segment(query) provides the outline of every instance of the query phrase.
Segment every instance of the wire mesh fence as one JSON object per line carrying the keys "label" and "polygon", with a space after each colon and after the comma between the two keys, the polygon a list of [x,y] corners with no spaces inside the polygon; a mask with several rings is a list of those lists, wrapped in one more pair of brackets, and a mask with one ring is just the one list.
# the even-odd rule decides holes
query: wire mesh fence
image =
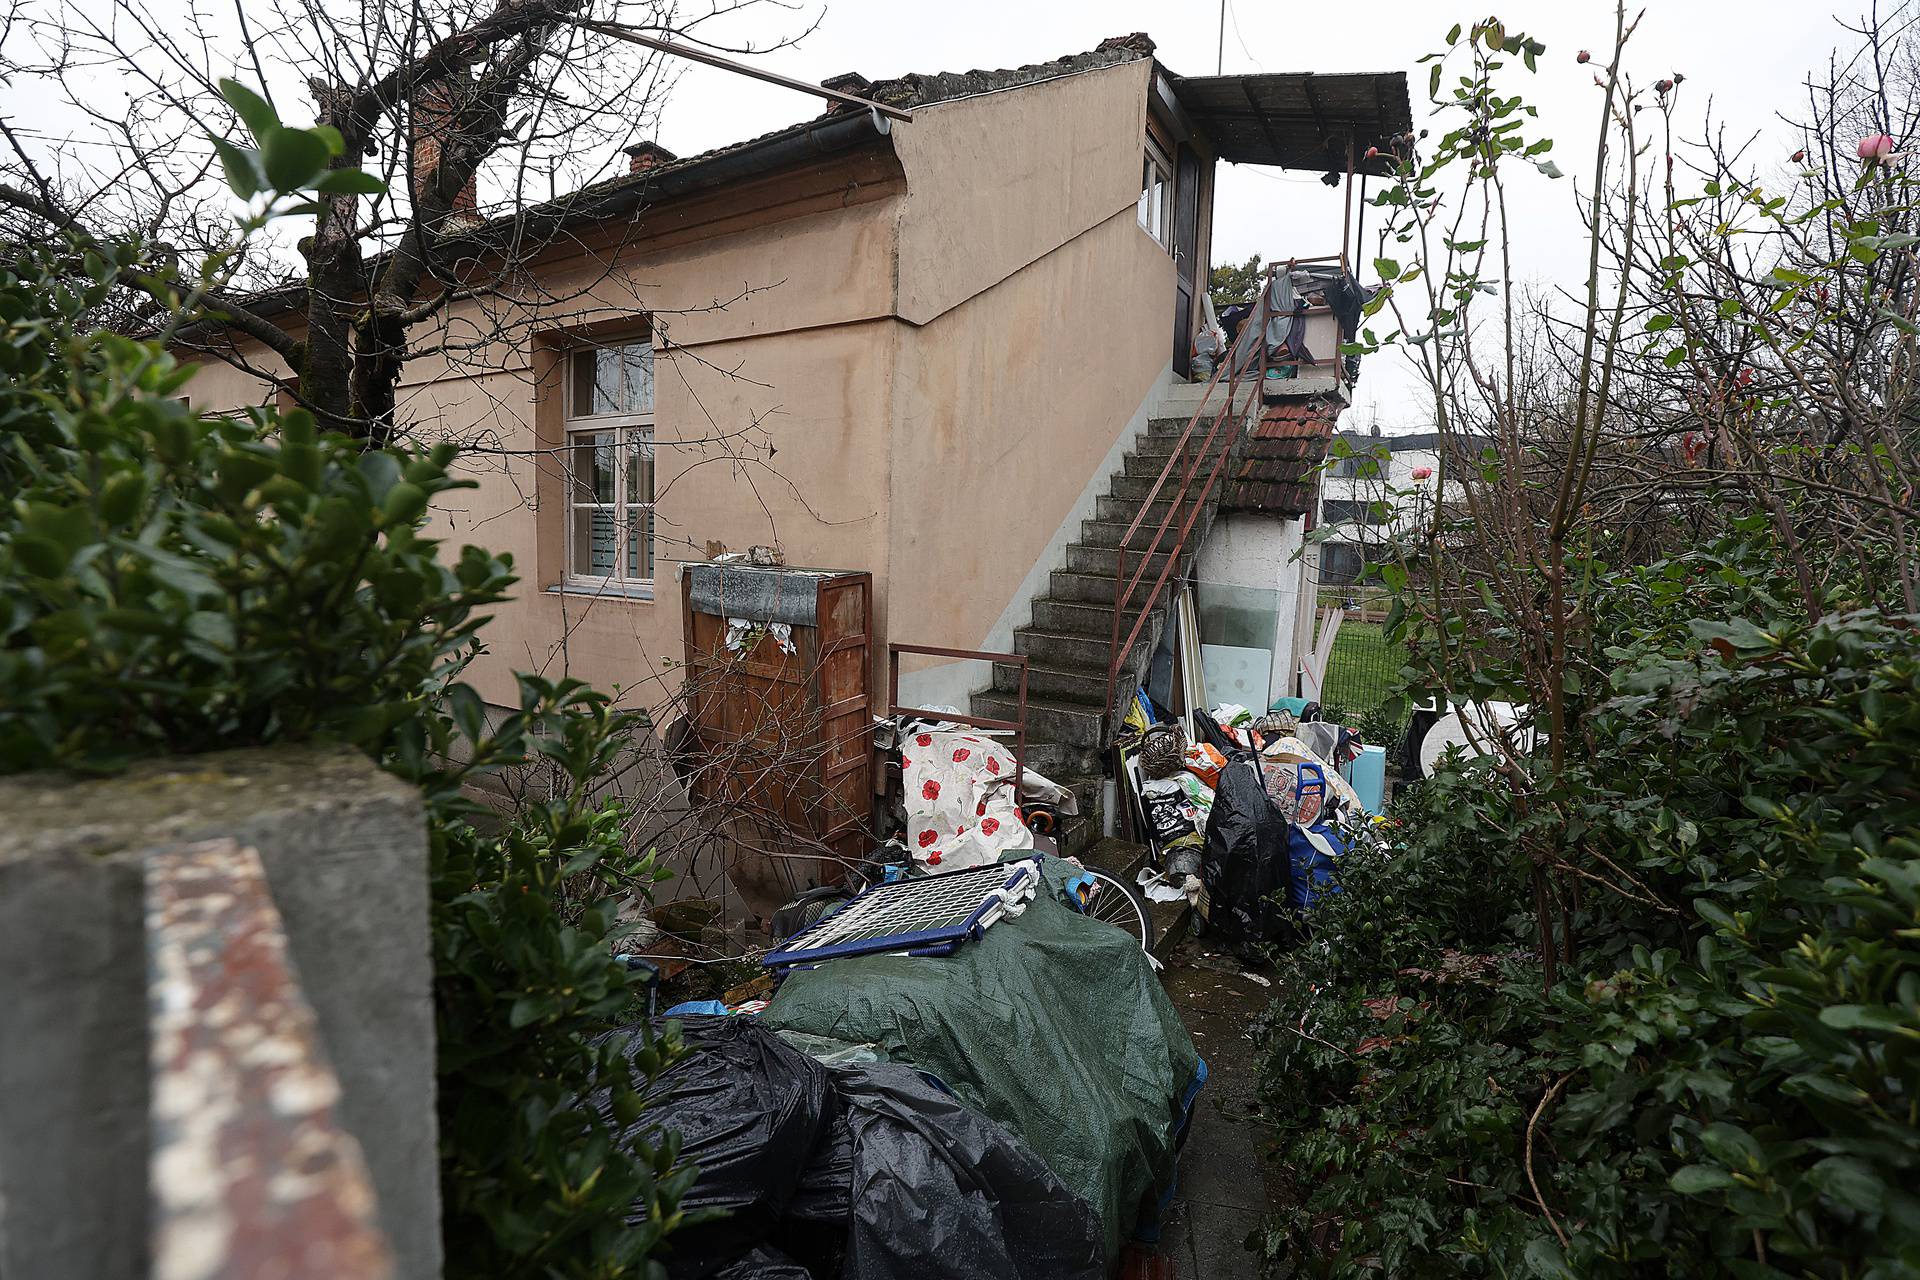
{"label": "wire mesh fence", "polygon": [[1358,729],[1364,741],[1385,745],[1397,741],[1405,726],[1405,713],[1390,716],[1385,705],[1399,687],[1400,675],[1407,659],[1403,645],[1387,641],[1382,623],[1349,616],[1336,636],[1320,698],[1329,718]]}

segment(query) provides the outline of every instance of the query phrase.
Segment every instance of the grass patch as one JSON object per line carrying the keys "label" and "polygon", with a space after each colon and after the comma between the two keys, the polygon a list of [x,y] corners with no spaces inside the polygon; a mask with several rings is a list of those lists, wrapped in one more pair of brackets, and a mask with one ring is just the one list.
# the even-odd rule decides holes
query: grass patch
{"label": "grass patch", "polygon": [[1321,698],[1323,704],[1337,706],[1354,715],[1364,715],[1379,707],[1387,698],[1406,660],[1405,647],[1387,642],[1381,624],[1349,620],[1343,624],[1336,637],[1329,662]]}

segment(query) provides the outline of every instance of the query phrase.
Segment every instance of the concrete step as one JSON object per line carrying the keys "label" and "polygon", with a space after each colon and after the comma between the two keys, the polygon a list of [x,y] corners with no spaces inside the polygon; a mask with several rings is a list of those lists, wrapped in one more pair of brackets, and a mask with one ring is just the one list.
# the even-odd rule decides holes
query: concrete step
{"label": "concrete step", "polygon": [[[1125,478],[1144,479],[1149,486],[1168,467],[1169,455],[1164,453],[1158,454],[1134,451],[1126,454],[1123,464],[1123,474]],[[1168,475],[1160,496],[1171,496],[1179,492],[1179,486],[1187,475],[1191,454],[1183,456]],[[1214,459],[1210,456],[1203,459],[1194,468],[1193,484],[1197,486],[1211,469]],[[1116,475],[1115,480],[1123,478]]]}
{"label": "concrete step", "polygon": [[1140,513],[1144,505],[1147,511],[1142,520],[1143,526],[1150,524],[1157,525],[1172,505],[1171,496],[1162,496],[1150,504],[1143,504],[1139,497],[1118,497],[1108,496],[1097,497],[1093,520],[1131,522],[1136,514]]}
{"label": "concrete step", "polygon": [[[1027,722],[1030,741],[1054,743],[1096,751],[1102,746],[1104,713],[1099,706],[1081,702],[1030,695],[1027,706]],[[1013,720],[1017,718],[1018,702],[1014,694],[997,690],[973,696],[972,706],[975,713],[985,717]]]}
{"label": "concrete step", "polygon": [[1189,453],[1199,448],[1204,442],[1211,423],[1203,423],[1196,426],[1192,435],[1187,437],[1183,445],[1180,434],[1162,435],[1146,434],[1137,436],[1134,442],[1132,452],[1145,457],[1155,457],[1162,460],[1178,451]]}
{"label": "concrete step", "polygon": [[1101,840],[1104,821],[1103,797],[1105,781],[1097,760],[1091,768],[1069,776],[1053,778],[1057,782],[1073,791],[1080,806],[1080,813],[1065,820],[1057,838],[1059,855],[1065,857],[1082,857],[1085,850]]}
{"label": "concrete step", "polygon": [[[1144,521],[1134,530],[1130,545],[1129,564],[1157,540],[1162,548],[1172,546],[1188,513],[1184,509],[1178,517],[1168,522],[1165,531],[1161,530],[1161,521],[1167,517],[1164,510]],[[1125,521],[1096,519],[1083,521],[1080,541],[1083,546],[1116,547],[1131,525],[1131,518]],[[1192,529],[1200,528],[1206,515],[1204,511],[1193,520]]]}
{"label": "concrete step", "polygon": [[1102,821],[1100,813],[1096,811],[1089,813],[1085,812],[1065,820],[1060,831],[1055,837],[1058,856],[1069,858],[1080,856],[1085,849],[1100,838]]}
{"label": "concrete step", "polygon": [[1146,846],[1116,837],[1106,837],[1090,847],[1082,857],[1082,862],[1090,868],[1101,871],[1131,884],[1141,868],[1146,864],[1148,853]]}
{"label": "concrete step", "polygon": [[1037,629],[1055,632],[1063,632],[1108,638],[1112,631],[1112,610],[1109,604],[1068,600],[1056,600],[1044,597],[1033,601],[1032,625]]}
{"label": "concrete step", "polygon": [[[1048,630],[1036,627],[1022,627],[1015,630],[1013,641],[1014,652],[1028,656],[1034,663],[1053,669],[1094,671],[1104,675],[1112,649],[1111,634],[1091,634]],[[1140,636],[1145,636],[1149,629],[1143,628]],[[1127,625],[1130,631],[1133,624],[1129,618]]]}
{"label": "concrete step", "polygon": [[[1192,414],[1178,418],[1148,418],[1143,436],[1154,436],[1154,438],[1167,439],[1179,438],[1187,429],[1187,425],[1192,419]],[[1193,428],[1198,432],[1199,428]]]}
{"label": "concrete step", "polygon": [[[1118,559],[1117,551],[1111,547],[1090,546],[1076,543],[1066,547],[1067,570],[1076,573],[1107,576],[1110,580],[1115,573]],[[1132,579],[1143,562],[1147,567],[1141,583],[1149,584],[1157,578],[1167,562],[1168,556],[1163,552],[1152,556],[1142,556],[1130,553],[1127,560],[1128,578]],[[1197,543],[1190,531],[1188,555]],[[1110,591],[1106,598],[1113,598]]]}
{"label": "concrete step", "polygon": [[[1091,844],[1076,855],[1088,867],[1099,870],[1137,888],[1137,876],[1150,859],[1146,846],[1115,837],[1107,837]],[[1165,964],[1177,946],[1189,933],[1192,909],[1185,899],[1169,903],[1147,902],[1148,909],[1155,926],[1154,957]]]}
{"label": "concrete step", "polygon": [[[1029,664],[1026,670],[1029,704],[1038,699],[1068,703],[1088,704],[1097,712],[1105,697],[1107,685],[1105,663],[1097,667],[1058,668]],[[1013,664],[995,663],[992,692],[1017,697],[1020,668]],[[1127,688],[1124,674],[1115,688]],[[1046,734],[1046,738],[1058,740],[1055,734]]]}
{"label": "concrete step", "polygon": [[1030,739],[1027,746],[1029,767],[1053,781],[1066,785],[1064,778],[1098,773],[1102,764],[1102,754],[1098,749],[1055,741],[1039,741]]}
{"label": "concrete step", "polygon": [[[1138,502],[1145,498],[1158,476],[1159,468],[1156,464],[1151,474],[1136,474],[1130,470],[1113,476],[1109,483],[1109,496],[1118,499]],[[1156,498],[1157,501],[1169,501],[1178,494],[1183,471],[1168,478]],[[1194,476],[1193,487],[1198,489],[1206,477],[1206,471],[1201,471]],[[1223,469],[1222,475],[1223,481],[1228,472]],[[1216,496],[1219,484],[1215,485]]]}
{"label": "concrete step", "polygon": [[1149,913],[1154,922],[1156,935],[1151,954],[1164,966],[1169,963],[1175,950],[1191,932],[1194,914],[1191,904],[1183,897],[1175,901],[1166,903],[1148,902]]}
{"label": "concrete step", "polygon": [[1115,581],[1112,573],[1096,574],[1057,569],[1049,575],[1049,599],[1056,601],[1102,605],[1110,608],[1115,596]]}

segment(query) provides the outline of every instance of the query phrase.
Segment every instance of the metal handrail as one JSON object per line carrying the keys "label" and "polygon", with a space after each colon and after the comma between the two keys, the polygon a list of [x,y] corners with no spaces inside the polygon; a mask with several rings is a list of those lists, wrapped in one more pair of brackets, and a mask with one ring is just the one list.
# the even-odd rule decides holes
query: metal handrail
{"label": "metal handrail", "polygon": [[[942,720],[990,730],[1011,730],[1015,735],[1014,764],[1014,796],[1017,805],[1025,781],[1024,764],[1026,750],[1029,658],[1025,655],[993,651],[980,651],[889,642],[889,718],[896,719],[904,714],[937,721]],[[900,657],[904,654],[944,657],[1018,666],[1017,718],[1012,721],[948,711],[902,706],[899,701]]]}
{"label": "metal handrail", "polygon": [[[1277,270],[1307,262],[1338,261],[1346,269],[1344,253],[1269,264],[1252,312],[1247,316],[1240,331],[1258,358],[1243,356],[1238,339],[1217,364],[1205,397],[1193,414],[1116,548],[1115,586],[1105,704],[1109,716],[1113,712],[1119,672],[1153,609],[1157,606],[1197,518],[1216,487],[1237,432],[1226,429],[1224,448],[1217,445],[1227,424],[1237,420],[1241,383],[1249,369],[1255,373],[1256,396],[1264,396],[1269,358],[1265,338],[1268,310],[1268,283]],[[1181,461],[1196,427],[1212,402],[1223,374],[1227,375],[1227,393],[1199,449],[1188,458],[1186,470],[1150,541],[1139,553],[1139,567],[1130,580],[1127,575],[1129,553],[1142,522]],[[1166,561],[1133,614],[1133,623],[1122,641],[1120,628],[1148,567],[1183,508],[1186,513],[1165,553]],[[1337,347],[1331,361],[1285,358],[1278,363],[1314,367],[1332,363],[1337,381],[1342,379],[1341,359]],[[1214,462],[1196,493],[1192,484],[1203,458],[1211,454]],[[1308,308],[1309,314],[1331,308]]]}

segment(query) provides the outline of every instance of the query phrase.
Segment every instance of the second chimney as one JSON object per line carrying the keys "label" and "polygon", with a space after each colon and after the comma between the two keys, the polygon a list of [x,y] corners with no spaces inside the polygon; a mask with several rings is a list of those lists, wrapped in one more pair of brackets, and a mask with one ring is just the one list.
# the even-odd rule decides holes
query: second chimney
{"label": "second chimney", "polygon": [[629,175],[639,174],[679,159],[673,152],[653,141],[642,141],[623,148],[630,161]]}
{"label": "second chimney", "polygon": [[[411,120],[412,173],[416,200],[431,180],[439,164],[445,144],[451,140],[457,114],[456,86],[452,80],[444,79],[420,86],[413,98]],[[450,233],[475,226],[481,221],[477,207],[477,174],[470,177],[452,200],[441,233]]]}

